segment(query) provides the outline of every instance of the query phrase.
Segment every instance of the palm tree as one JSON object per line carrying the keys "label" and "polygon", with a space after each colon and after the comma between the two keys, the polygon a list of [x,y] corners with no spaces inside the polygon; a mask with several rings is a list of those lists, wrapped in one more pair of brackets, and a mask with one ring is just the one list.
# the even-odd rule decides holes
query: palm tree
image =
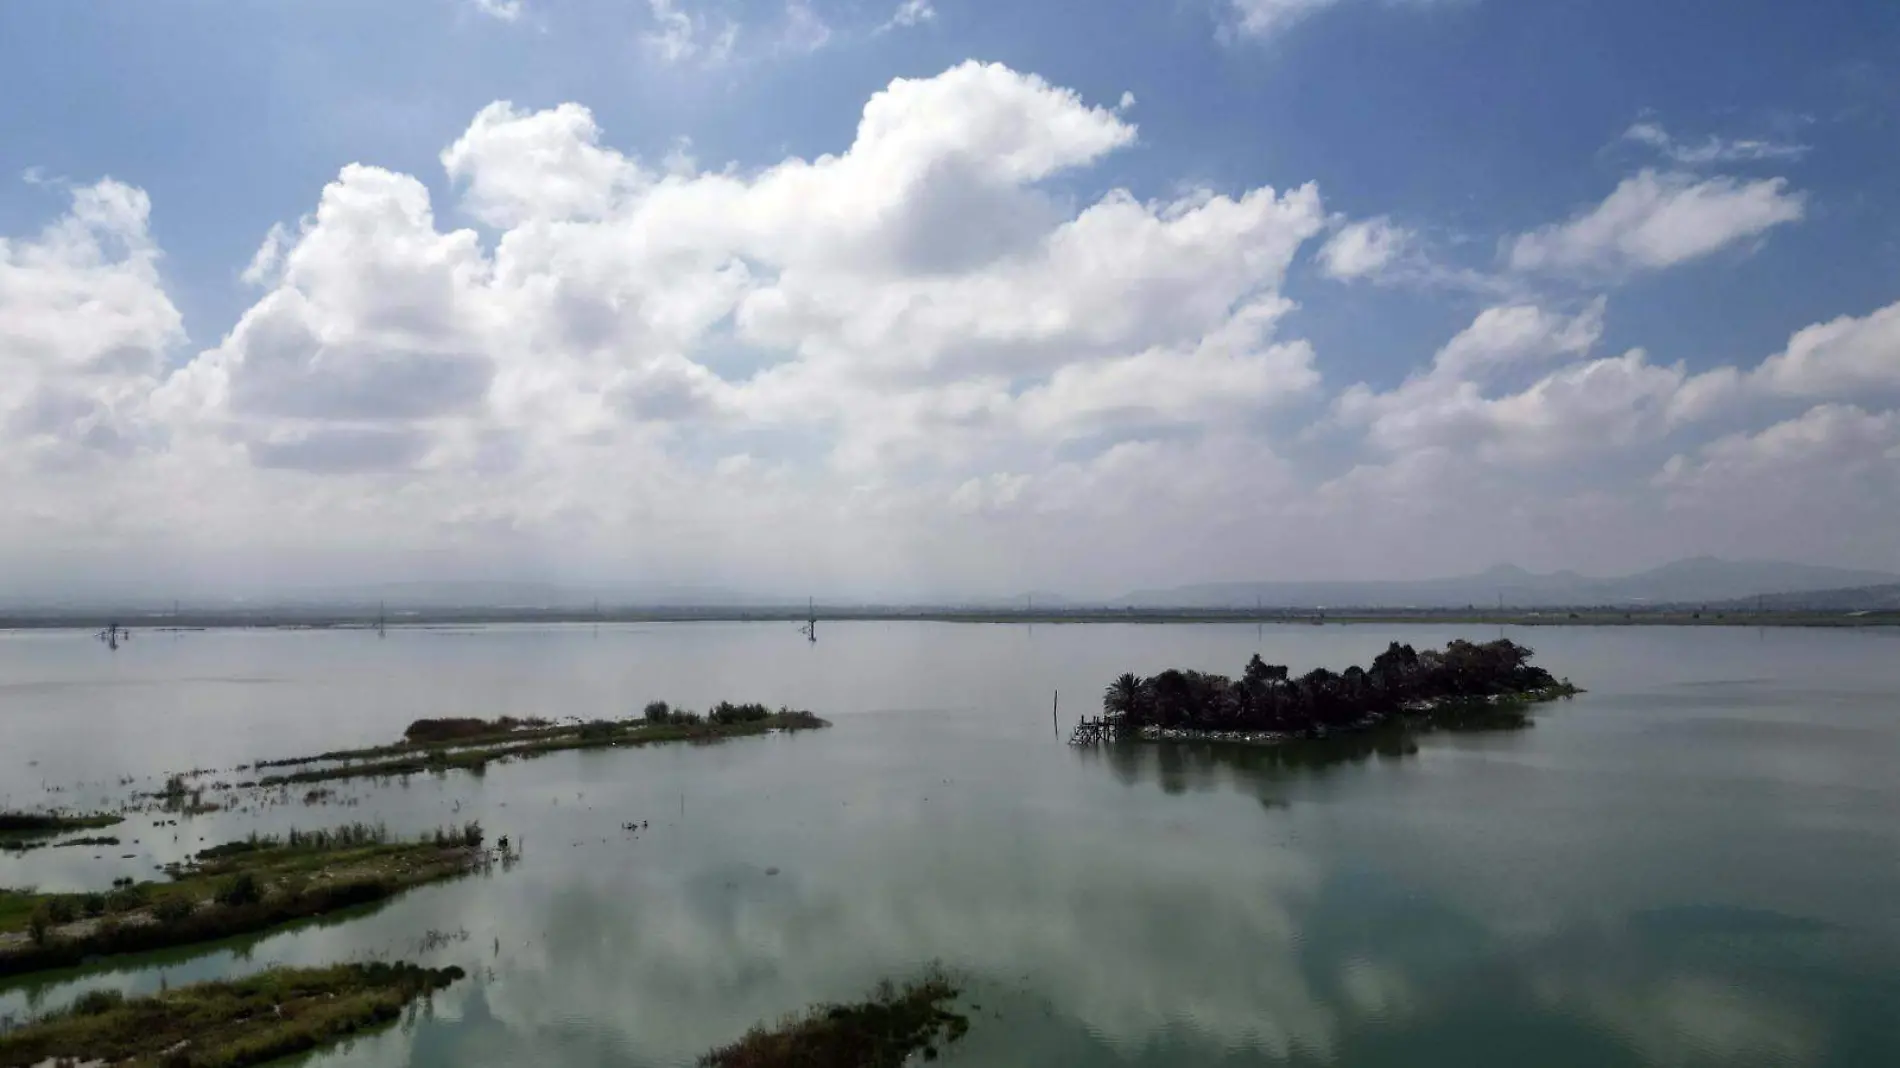
{"label": "palm tree", "polygon": [[1113,681],[1105,690],[1103,700],[1104,713],[1110,718],[1131,724],[1136,722],[1139,715],[1143,690],[1143,680],[1131,673],[1125,673]]}

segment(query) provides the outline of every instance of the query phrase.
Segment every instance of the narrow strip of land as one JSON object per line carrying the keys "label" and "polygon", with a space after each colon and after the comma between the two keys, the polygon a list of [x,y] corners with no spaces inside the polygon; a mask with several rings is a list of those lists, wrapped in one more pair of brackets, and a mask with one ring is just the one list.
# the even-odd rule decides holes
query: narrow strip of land
{"label": "narrow strip of land", "polygon": [[563,751],[640,746],[670,742],[714,742],[737,737],[825,728],[829,722],[806,711],[783,709],[773,712],[760,705],[720,704],[705,715],[678,713],[659,706],[642,718],[531,727],[492,727],[482,721],[461,721],[472,725],[446,738],[426,730],[419,733],[413,724],[405,741],[388,745],[258,762],[254,768],[300,767],[304,770],[265,775],[247,785],[269,788],[366,777],[380,778],[456,770],[480,772],[491,762],[530,758]]}
{"label": "narrow strip of land", "polygon": [[29,848],[45,839],[78,830],[102,828],[120,823],[124,817],[111,814],[73,814],[55,810],[46,812],[0,811],[0,848]]}
{"label": "narrow strip of land", "polygon": [[448,986],[465,975],[460,968],[429,969],[406,963],[358,963],[322,968],[276,969],[240,980],[194,984],[135,999],[105,989],[84,995],[70,1008],[0,1035],[0,1068],[52,1065],[173,1065],[247,1068],[316,1049],[397,1021],[406,1005]]}
{"label": "narrow strip of land", "polygon": [[91,958],[172,948],[261,932],[336,911],[386,900],[412,887],[465,875],[477,870],[493,856],[482,849],[482,829],[475,823],[410,841],[393,841],[382,827],[357,824],[335,830],[293,832],[285,838],[252,838],[205,850],[189,865],[174,867],[165,882],[120,881],[110,892],[64,893],[0,890],[0,977],[71,966]]}

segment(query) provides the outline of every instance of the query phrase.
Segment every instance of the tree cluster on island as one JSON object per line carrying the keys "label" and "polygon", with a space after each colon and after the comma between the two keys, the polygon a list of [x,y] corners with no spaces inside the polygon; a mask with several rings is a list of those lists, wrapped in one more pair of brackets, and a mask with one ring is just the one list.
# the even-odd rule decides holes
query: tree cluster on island
{"label": "tree cluster on island", "polygon": [[1393,643],[1366,668],[1353,666],[1340,673],[1321,668],[1293,678],[1285,666],[1269,665],[1256,653],[1238,680],[1215,674],[1172,669],[1147,678],[1125,673],[1108,686],[1104,695],[1105,724],[1114,733],[1170,730],[1205,732],[1261,732],[1297,736],[1365,726],[1393,715],[1430,715],[1448,710],[1496,707],[1498,700],[1531,700],[1575,693],[1574,687],[1529,662],[1533,651],[1506,639],[1483,643],[1454,640],[1442,650],[1416,650],[1409,644]]}

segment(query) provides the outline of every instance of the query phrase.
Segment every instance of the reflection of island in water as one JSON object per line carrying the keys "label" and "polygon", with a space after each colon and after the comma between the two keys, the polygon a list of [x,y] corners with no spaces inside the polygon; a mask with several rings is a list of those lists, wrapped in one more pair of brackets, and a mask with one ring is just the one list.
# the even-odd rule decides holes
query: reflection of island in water
{"label": "reflection of island in water", "polygon": [[1217,742],[1185,741],[1162,745],[1123,743],[1077,747],[1076,752],[1084,762],[1105,764],[1127,786],[1152,780],[1170,795],[1231,787],[1260,795],[1263,801],[1278,803],[1278,789],[1290,780],[1374,761],[1397,761],[1418,753],[1417,732],[1400,723],[1387,723],[1366,730],[1322,738],[1290,740],[1278,745],[1236,745]]}

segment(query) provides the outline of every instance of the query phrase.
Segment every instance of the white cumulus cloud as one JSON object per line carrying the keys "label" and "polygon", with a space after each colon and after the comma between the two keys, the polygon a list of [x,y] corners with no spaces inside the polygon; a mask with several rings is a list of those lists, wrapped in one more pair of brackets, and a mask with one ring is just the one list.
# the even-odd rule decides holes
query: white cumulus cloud
{"label": "white cumulus cloud", "polygon": [[184,340],[181,316],[164,291],[158,271],[159,252],[149,233],[150,200],[142,190],[109,179],[71,190],[70,210],[35,237],[19,241],[0,237],[0,444],[0,467],[78,464],[101,454],[121,456],[156,441],[146,402],[162,371],[166,352]]}
{"label": "white cumulus cloud", "polygon": [[1413,239],[1411,232],[1385,218],[1376,218],[1350,223],[1342,227],[1322,246],[1318,255],[1322,272],[1329,277],[1339,280],[1353,280],[1374,277],[1396,261],[1407,249]]}
{"label": "white cumulus cloud", "polygon": [[1893,394],[1900,389],[1900,302],[1860,318],[1844,316],[1825,323],[1809,326],[1794,334],[1785,350],[1768,358],[1750,377],[1754,385],[1770,392],[1798,396],[1853,396],[1861,392]]}
{"label": "white cumulus cloud", "polygon": [[1645,170],[1621,183],[1605,201],[1565,222],[1519,236],[1508,245],[1508,260],[1516,270],[1610,273],[1671,267],[1703,257],[1736,243],[1761,236],[1774,227],[1801,220],[1805,213],[1805,196],[1789,190],[1787,180],[1778,178],[1744,182],[1729,178],[1699,179],[1683,174]]}
{"label": "white cumulus cloud", "polygon": [[[703,163],[673,143],[644,155],[616,144],[584,105],[487,105],[441,153],[442,175],[411,175],[365,162],[342,167],[306,214],[269,231],[244,275],[259,291],[230,327],[186,351],[141,191],[109,180],[77,190],[52,224],[0,244],[0,559],[18,565],[75,545],[99,550],[84,578],[102,581],[133,544],[141,573],[224,575],[288,564],[310,578],[427,559],[450,571],[530,570],[885,591],[1043,581],[1088,589],[1249,573],[1268,557],[1287,569],[1483,567],[1523,546],[1589,546],[1604,533],[1694,552],[1691,532],[1737,531],[1750,471],[1805,486],[1804,508],[1862,524],[1894,512],[1892,414],[1879,405],[1895,382],[1895,309],[1811,325],[1758,365],[1657,365],[1640,348],[1605,354],[1606,304],[1512,299],[1481,310],[1400,381],[1340,388],[1335,355],[1305,336],[1287,275],[1309,244],[1323,272],[1376,279],[1410,255],[1409,234],[1381,215],[1339,227],[1314,185],[1135,192],[1101,180],[1103,164],[1141,140],[1126,110],[998,64],[970,63],[889,83],[863,101],[854,132],[825,152],[745,165]],[[1604,243],[1629,264],[1654,236]],[[1718,202],[1752,187],[1732,182],[1694,194]],[[1851,484],[1826,478],[1828,463],[1849,465]],[[1700,183],[1656,175],[1678,194]]]}
{"label": "white cumulus cloud", "polygon": [[[1390,391],[1379,392],[1362,383],[1345,390],[1335,402],[1335,418],[1348,426],[1364,426],[1370,444],[1392,454],[1427,447],[1479,444],[1508,432],[1507,403],[1515,406],[1517,423],[1532,422],[1528,409],[1549,404],[1531,399],[1528,393],[1513,399],[1486,398],[1485,386],[1501,373],[1584,355],[1594,346],[1602,332],[1604,306],[1600,301],[1571,317],[1530,305],[1508,305],[1486,309],[1436,353],[1430,366]],[[1541,384],[1546,392],[1562,388],[1547,378]]]}
{"label": "white cumulus cloud", "polygon": [[[876,512],[882,530],[923,518],[958,487],[1033,458],[1022,488],[1056,486],[1037,472],[1064,443],[1187,430],[1241,434],[1258,414],[1310,393],[1320,380],[1310,344],[1275,334],[1291,306],[1278,292],[1297,250],[1325,225],[1316,190],[1193,191],[1149,203],[1117,190],[1078,207],[1040,185],[1134,143],[1138,132],[1113,109],[1003,66],[967,63],[932,78],[895,80],[865,104],[854,140],[841,152],[743,173],[672,157],[657,167],[605,146],[592,114],[576,104],[529,112],[500,102],[483,109],[441,157],[463,213],[495,231],[492,240],[448,224],[417,178],[363,164],[344,168],[305,220],[268,238],[253,275],[270,288],[223,338],[163,384],[163,405],[191,448],[273,500],[281,477],[306,478],[309,506],[361,478],[401,480],[380,521],[430,514],[429,537],[608,537],[701,477],[730,478],[736,497],[711,489],[675,521],[697,523],[724,509],[807,508],[812,497],[856,486],[837,522]],[[819,445],[806,465],[695,465],[688,452],[744,455],[746,433],[805,434]],[[608,484],[607,456],[642,473]]]}

